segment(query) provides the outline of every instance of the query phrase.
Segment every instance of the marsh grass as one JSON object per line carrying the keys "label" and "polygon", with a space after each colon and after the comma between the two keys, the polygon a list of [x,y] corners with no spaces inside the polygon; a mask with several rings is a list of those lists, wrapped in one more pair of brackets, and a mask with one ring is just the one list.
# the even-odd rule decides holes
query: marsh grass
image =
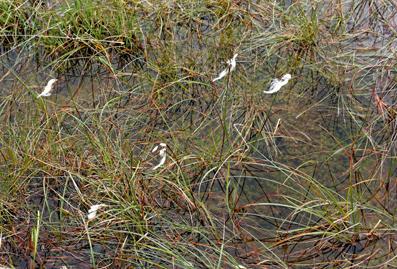
{"label": "marsh grass", "polygon": [[[64,1],[18,1],[4,0],[0,2],[1,75],[0,115],[1,119],[0,144],[0,262],[5,265],[32,268],[92,268],[263,268],[382,268],[395,266],[395,145],[396,141],[395,96],[396,79],[394,3],[381,1],[325,1],[321,4],[313,1],[261,1],[171,1],[158,3],[151,1],[102,1],[86,0]],[[291,72],[293,79],[276,95],[266,96],[262,94],[272,79]],[[234,53],[239,53],[236,70],[216,83],[210,83]],[[60,78],[54,96],[36,99],[36,94],[51,76]],[[157,143],[167,143],[167,161],[160,169],[152,171],[158,160],[150,152]],[[107,204],[92,221],[87,219],[87,211],[93,204]]]}

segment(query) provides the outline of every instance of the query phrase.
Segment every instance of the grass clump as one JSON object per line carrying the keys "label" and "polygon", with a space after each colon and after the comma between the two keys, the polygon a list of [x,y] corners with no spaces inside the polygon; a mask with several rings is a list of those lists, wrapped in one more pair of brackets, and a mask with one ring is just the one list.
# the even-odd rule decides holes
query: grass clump
{"label": "grass clump", "polygon": [[57,10],[57,16],[53,16],[49,12],[48,23],[48,31],[42,36],[43,40],[38,42],[45,44],[48,49],[57,55],[63,55],[74,50],[74,53],[69,57],[75,57],[101,53],[106,55],[111,50],[118,52],[124,51],[132,54],[139,50],[139,41],[140,29],[137,15],[134,9],[124,6],[116,1],[108,3],[104,6],[101,1],[83,0],[79,0],[70,4],[67,2]]}
{"label": "grass clump", "polygon": [[15,45],[24,40],[24,36],[29,37],[33,34],[35,29],[34,22],[34,8],[25,1],[12,1],[6,0],[0,2],[0,27],[1,31],[0,33],[2,44],[6,46],[10,46]]}
{"label": "grass clump", "polygon": [[[43,1],[0,1],[0,29],[2,45],[0,82],[4,90],[0,95],[0,233],[0,263],[11,267],[44,268],[67,267],[120,268],[381,268],[395,265],[395,176],[394,61],[391,57],[395,45],[392,25],[384,22],[394,17],[391,3],[381,3],[328,1],[324,7],[314,2],[301,0],[293,3],[239,1],[178,1],[157,3],[150,1],[100,1],[86,0],[41,2]],[[273,77],[279,78],[286,73],[293,74],[290,82],[275,95],[263,95]],[[217,82],[211,82],[235,53],[239,53],[236,70]],[[44,98],[35,97],[47,80],[54,77],[59,79],[51,96]],[[162,142],[166,144],[166,162],[157,169],[153,169],[162,157],[151,150]],[[101,204],[94,219],[88,218],[88,209]],[[383,29],[383,38],[366,29]]]}

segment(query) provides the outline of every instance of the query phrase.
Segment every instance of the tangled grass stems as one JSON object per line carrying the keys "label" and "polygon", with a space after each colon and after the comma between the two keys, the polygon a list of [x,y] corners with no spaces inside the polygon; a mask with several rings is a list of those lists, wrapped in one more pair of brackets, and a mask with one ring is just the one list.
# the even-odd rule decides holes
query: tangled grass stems
{"label": "tangled grass stems", "polygon": [[[388,2],[366,1],[329,1],[323,3],[301,0],[291,4],[279,2],[176,1],[158,4],[151,1],[98,1],[92,0],[54,1],[50,6],[41,1],[4,1],[0,3],[1,81],[4,90],[0,96],[0,172],[3,180],[0,184],[0,207],[1,263],[11,266],[48,267],[73,266],[159,268],[313,268],[382,268],[395,265],[395,150],[396,132],[394,90],[396,85],[394,52],[395,40],[393,4]],[[281,91],[269,97],[261,95],[274,77],[279,77],[290,72],[294,79]],[[210,82],[234,53],[240,54],[233,75],[214,83]],[[60,80],[52,96],[38,101],[33,92],[40,92],[50,76]],[[159,170],[151,171],[159,160],[150,151],[160,143],[167,143],[167,158]],[[94,219],[87,221],[87,210],[94,204],[107,204]]]}

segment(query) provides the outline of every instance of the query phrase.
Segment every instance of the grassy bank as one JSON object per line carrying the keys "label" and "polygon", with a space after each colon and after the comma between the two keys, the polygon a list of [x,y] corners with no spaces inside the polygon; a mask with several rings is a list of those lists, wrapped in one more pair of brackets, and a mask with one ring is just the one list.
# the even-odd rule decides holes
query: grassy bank
{"label": "grassy bank", "polygon": [[[396,128],[395,97],[396,75],[394,3],[382,1],[293,1],[105,1],[79,0],[39,1],[1,0],[0,7],[1,73],[0,116],[0,264],[18,268],[197,268],[380,268],[395,266],[395,216],[396,206],[395,153]],[[272,95],[264,94],[273,78],[278,78],[289,72],[293,79],[277,93]],[[212,82],[234,53],[238,53],[236,69],[221,80]],[[53,95],[41,98],[36,97],[50,78],[58,78]],[[153,170],[161,156],[151,150],[160,143],[166,143],[167,159],[160,168]],[[89,207],[102,204],[95,218],[87,219]]]}

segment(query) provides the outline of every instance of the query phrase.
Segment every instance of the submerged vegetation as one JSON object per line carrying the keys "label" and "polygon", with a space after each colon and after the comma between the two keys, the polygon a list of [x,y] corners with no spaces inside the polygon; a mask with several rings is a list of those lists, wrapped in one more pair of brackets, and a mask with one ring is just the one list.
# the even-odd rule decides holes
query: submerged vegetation
{"label": "submerged vegetation", "polygon": [[[397,130],[396,113],[396,7],[394,1],[308,1],[243,1],[61,0],[0,0],[1,73],[0,114],[0,265],[21,268],[192,268],[387,268],[397,266],[396,251],[397,176],[395,171]],[[273,78],[279,78],[288,73],[293,77],[279,92],[269,95],[263,94]],[[238,54],[235,70],[216,82],[212,81],[234,55]],[[51,96],[37,98],[50,78],[58,78]],[[159,151],[151,152],[157,145],[166,145]]]}

